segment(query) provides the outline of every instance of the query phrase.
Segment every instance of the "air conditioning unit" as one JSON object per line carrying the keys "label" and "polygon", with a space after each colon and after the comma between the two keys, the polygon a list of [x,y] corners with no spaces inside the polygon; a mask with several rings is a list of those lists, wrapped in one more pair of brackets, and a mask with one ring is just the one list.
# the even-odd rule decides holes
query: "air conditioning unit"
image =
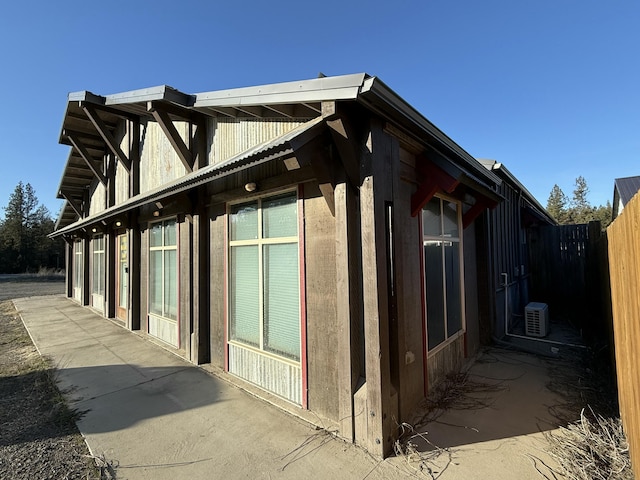
{"label": "air conditioning unit", "polygon": [[525,332],[527,336],[536,337],[543,337],[547,336],[549,329],[549,324],[548,305],[544,303],[532,302],[525,307]]}

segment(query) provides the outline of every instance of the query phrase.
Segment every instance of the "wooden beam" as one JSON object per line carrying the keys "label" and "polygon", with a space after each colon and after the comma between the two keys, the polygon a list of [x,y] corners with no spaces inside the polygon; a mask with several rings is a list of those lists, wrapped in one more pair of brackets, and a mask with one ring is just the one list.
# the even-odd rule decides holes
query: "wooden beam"
{"label": "wooden beam", "polygon": [[265,116],[262,108],[257,106],[247,106],[244,105],[240,106],[234,106],[234,108],[246,114],[256,118],[262,118]]}
{"label": "wooden beam", "polygon": [[284,117],[289,118],[295,118],[295,110],[294,106],[290,105],[265,105],[264,107]]}
{"label": "wooden beam", "polygon": [[[139,121],[139,116],[128,112],[122,111],[112,107],[96,103],[91,103],[91,105],[95,110],[99,110],[112,115],[123,118],[133,121]],[[90,102],[80,102],[80,106],[86,105]]]}
{"label": "wooden beam", "polygon": [[307,166],[311,167],[313,171],[321,192],[332,215],[335,216],[335,207],[334,190],[336,183],[335,165],[333,161],[326,155],[321,138],[317,138],[316,140],[306,143],[299,148],[294,150],[296,156],[297,162],[293,162],[288,159],[285,164],[289,168],[293,167],[300,168]]}
{"label": "wooden beam", "polygon": [[[360,186],[360,168],[359,149],[356,140],[356,136],[351,124],[345,116],[340,115],[326,120],[333,141],[337,149],[343,164],[347,177],[353,186]],[[323,102],[323,113],[325,111]]]}
{"label": "wooden beam", "polygon": [[84,160],[94,174],[99,180],[103,185],[107,186],[107,179],[102,171],[98,167],[95,163],[97,162],[93,159],[87,150],[86,146],[80,141],[80,139],[73,136],[68,136],[69,139],[73,146],[80,155]]}
{"label": "wooden beam", "polygon": [[68,203],[75,212],[80,218],[83,218],[81,205],[78,205],[72,195],[65,190],[61,190],[60,193],[67,201]]}
{"label": "wooden beam", "polygon": [[116,155],[122,162],[125,168],[129,171],[131,166],[128,156],[124,153],[112,135],[104,122],[97,113],[95,106],[87,103],[82,103],[81,105],[83,110],[100,135],[114,155]]}
{"label": "wooden beam", "polygon": [[452,177],[430,161],[425,157],[417,159],[419,163],[417,168],[424,178],[418,189],[412,196],[411,201],[411,215],[416,216],[433,196],[440,191],[446,193],[452,193],[460,183],[458,180]]}
{"label": "wooden beam", "polygon": [[194,159],[189,149],[181,137],[166,111],[162,110],[163,105],[156,102],[149,102],[147,108],[163,131],[179,157],[188,173],[193,171],[194,163]]}

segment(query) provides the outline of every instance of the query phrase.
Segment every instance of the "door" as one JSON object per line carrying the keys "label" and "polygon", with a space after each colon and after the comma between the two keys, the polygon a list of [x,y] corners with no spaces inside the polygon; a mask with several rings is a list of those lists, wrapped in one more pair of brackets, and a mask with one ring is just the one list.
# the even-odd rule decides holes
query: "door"
{"label": "door", "polygon": [[116,297],[116,314],[117,318],[125,321],[127,320],[128,304],[128,279],[129,275],[128,258],[128,242],[126,234],[122,234],[117,237],[117,256]]}

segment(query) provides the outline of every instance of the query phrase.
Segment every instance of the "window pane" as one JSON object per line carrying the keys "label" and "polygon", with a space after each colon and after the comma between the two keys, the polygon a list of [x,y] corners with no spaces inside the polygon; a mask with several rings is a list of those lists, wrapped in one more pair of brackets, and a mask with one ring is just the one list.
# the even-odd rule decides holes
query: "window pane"
{"label": "window pane", "polygon": [[176,273],[177,267],[176,257],[177,253],[176,250],[164,250],[164,317],[172,319],[177,319],[177,277]]}
{"label": "window pane", "polygon": [[295,194],[291,194],[285,196],[264,200],[262,204],[263,212],[263,237],[268,238],[297,236],[297,212],[296,203],[297,199]]}
{"label": "window pane", "polygon": [[443,202],[443,223],[444,235],[447,237],[452,237],[456,238],[459,236],[458,223],[458,205],[453,202]]}
{"label": "window pane", "polygon": [[422,211],[423,229],[424,235],[435,236],[441,236],[441,223],[440,198],[434,197],[426,204]]}
{"label": "window pane", "polygon": [[231,208],[230,222],[231,240],[241,240],[258,239],[258,207],[256,202],[251,203],[236,205]]}
{"label": "window pane", "polygon": [[229,307],[230,323],[230,339],[242,342],[259,347],[260,342],[259,281],[259,274],[258,245],[232,247],[230,254],[230,303]]}
{"label": "window pane", "polygon": [[444,307],[444,291],[443,278],[442,255],[442,246],[441,242],[434,241],[432,242],[425,242],[424,248],[426,300],[428,348],[432,349],[445,340],[445,331],[444,324],[445,320]]}
{"label": "window pane", "polygon": [[447,319],[447,334],[449,337],[462,329],[461,287],[460,270],[460,245],[456,242],[449,242],[444,245],[445,264]]}
{"label": "window pane", "polygon": [[74,284],[75,288],[82,288],[83,284],[83,274],[84,270],[82,250],[82,243],[77,241],[74,245],[75,254],[74,257]]}
{"label": "window pane", "polygon": [[162,259],[163,261],[162,251],[150,251],[149,272],[149,309],[151,313],[162,316]]}
{"label": "window pane", "polygon": [[176,224],[175,220],[172,220],[164,222],[164,246],[173,246],[177,245],[176,238]]}
{"label": "window pane", "polygon": [[150,230],[150,246],[153,247],[162,246],[162,223],[156,223],[151,225]]}
{"label": "window pane", "polygon": [[263,253],[264,285],[264,349],[296,360],[300,359],[300,326],[299,303],[298,260],[298,243],[287,244],[265,245]]}

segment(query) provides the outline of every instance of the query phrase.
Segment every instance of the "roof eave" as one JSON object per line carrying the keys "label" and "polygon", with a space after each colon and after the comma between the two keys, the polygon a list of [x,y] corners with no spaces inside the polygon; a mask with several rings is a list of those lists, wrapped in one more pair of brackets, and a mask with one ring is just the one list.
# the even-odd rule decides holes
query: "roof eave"
{"label": "roof eave", "polygon": [[358,100],[370,109],[392,117],[396,117],[400,120],[411,124],[426,132],[454,153],[478,176],[495,185],[500,185],[501,181],[497,176],[487,170],[473,157],[401,97],[376,77],[368,77],[364,82]]}

